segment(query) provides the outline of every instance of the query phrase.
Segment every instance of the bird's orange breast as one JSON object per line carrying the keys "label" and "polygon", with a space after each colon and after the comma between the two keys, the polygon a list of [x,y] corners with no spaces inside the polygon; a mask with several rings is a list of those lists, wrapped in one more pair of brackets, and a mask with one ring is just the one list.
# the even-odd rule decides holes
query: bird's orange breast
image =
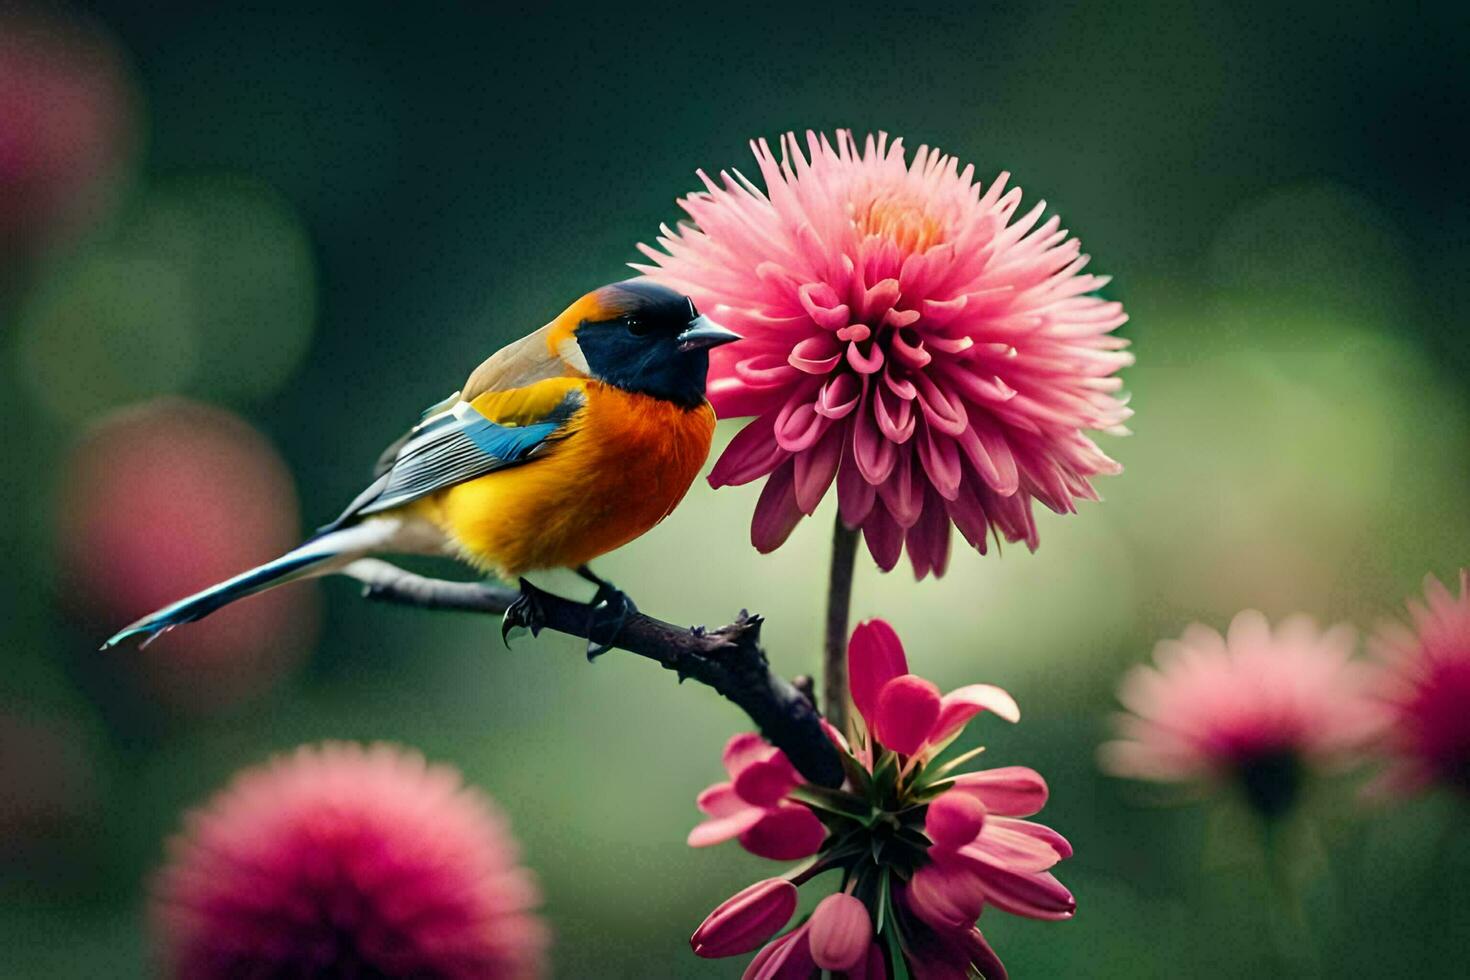
{"label": "bird's orange breast", "polygon": [[571,433],[533,461],[448,488],[423,502],[422,511],[439,525],[468,559],[509,579],[536,569],[579,566],[642,535],[669,514],[687,492],[708,456],[714,428],[714,414],[707,402],[692,410],[658,399],[590,381],[586,387],[587,401]]}

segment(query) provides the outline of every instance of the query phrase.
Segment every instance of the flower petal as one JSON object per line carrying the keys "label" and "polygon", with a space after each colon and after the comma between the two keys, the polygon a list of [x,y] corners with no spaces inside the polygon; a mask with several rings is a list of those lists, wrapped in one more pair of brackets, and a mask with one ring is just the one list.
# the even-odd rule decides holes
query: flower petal
{"label": "flower petal", "polygon": [[786,460],[772,473],[763,487],[752,518],[751,541],[756,550],[763,554],[772,552],[785,542],[804,515],[796,497],[793,460]]}
{"label": "flower petal", "polygon": [[847,893],[837,893],[824,898],[814,910],[809,921],[808,941],[812,958],[815,964],[822,969],[838,971],[849,969],[861,960],[871,944],[873,929],[869,912],[861,901]]}
{"label": "flower petal", "polygon": [[875,942],[870,944],[866,953],[861,959],[847,970],[846,980],[888,980],[888,974],[885,954],[882,947],[879,943]]}
{"label": "flower petal", "polygon": [[712,488],[746,484],[768,474],[790,456],[775,442],[774,431],[775,414],[760,416],[740,430],[726,447],[707,478]]}
{"label": "flower petal", "polygon": [[875,507],[864,521],[862,527],[865,542],[874,561],[884,571],[891,571],[897,564],[901,554],[905,534],[905,530],[889,513],[885,507]]}
{"label": "flower petal", "polygon": [[1008,980],[1008,974],[1002,962],[977,927],[967,934],[965,946],[970,956],[971,964],[985,980]]}
{"label": "flower petal", "polygon": [[742,975],[742,980],[809,980],[817,970],[810,954],[808,938],[808,926],[804,925],[785,936],[768,945],[755,957]]}
{"label": "flower petal", "polygon": [[755,732],[737,733],[728,740],[722,754],[722,764],[732,780],[736,778],[744,768],[765,758],[772,747],[762,736]]}
{"label": "flower petal", "polygon": [[734,789],[741,799],[752,806],[770,807],[775,805],[800,783],[800,777],[785,755],[777,749],[770,748],[768,757],[745,767],[734,780]]}
{"label": "flower petal", "polygon": [[860,402],[866,382],[852,373],[842,373],[834,376],[822,386],[816,398],[815,409],[818,413],[830,419],[839,419],[851,414]]}
{"label": "flower petal", "polygon": [[1049,842],[1028,834],[1021,833],[1001,823],[999,818],[987,824],[979,836],[961,849],[961,857],[989,867],[1001,867],[1012,872],[1031,873],[1049,870],[1062,858]]}
{"label": "flower petal", "polygon": [[787,360],[792,366],[805,373],[817,375],[825,375],[842,360],[843,350],[830,333],[825,332],[807,337],[795,345]]}
{"label": "flower petal", "polygon": [[928,738],[940,711],[941,697],[937,687],[930,681],[912,674],[905,674],[888,682],[880,692],[874,728],[878,742],[903,755],[912,755],[920,749]]}
{"label": "flower petal", "polygon": [[1061,834],[1047,826],[1016,818],[996,816],[992,821],[995,826],[1034,838],[1050,846],[1061,860],[1072,856],[1073,850],[1068,840]]}
{"label": "flower petal", "polygon": [[730,375],[716,376],[712,370],[706,394],[719,419],[727,419],[754,416],[776,411],[781,403],[780,389],[750,387],[738,378]]}
{"label": "flower petal", "polygon": [[914,913],[935,929],[946,932],[972,925],[982,912],[984,904],[984,893],[975,874],[963,866],[936,861],[925,865],[916,871],[909,884],[907,900]]}
{"label": "flower petal", "polygon": [[720,817],[732,815],[748,806],[735,792],[732,782],[724,782],[709,786],[698,795],[695,802],[699,810],[709,816]]}
{"label": "flower petal", "polygon": [[993,866],[979,879],[988,902],[1010,913],[1030,918],[1055,921],[1070,918],[1075,912],[1076,903],[1070,892],[1050,873],[1027,874],[1011,871]]}
{"label": "flower petal", "polygon": [[812,515],[831,485],[837,473],[849,427],[845,424],[831,425],[812,449],[794,456],[794,491],[797,505],[805,515]]}
{"label": "flower petal", "polygon": [[793,453],[800,453],[810,449],[822,435],[830,421],[816,411],[815,404],[816,389],[798,389],[781,408],[775,419],[773,427],[774,438],[781,449]]}
{"label": "flower petal", "polygon": [[869,397],[861,403],[854,417],[852,443],[855,460],[864,479],[875,485],[880,484],[887,480],[897,462],[898,450],[894,443],[888,440],[879,429],[875,414],[876,397]]}
{"label": "flower petal", "polygon": [[742,838],[764,818],[766,811],[753,807],[747,807],[726,816],[714,817],[699,824],[690,831],[686,841],[688,846],[698,848],[713,846],[738,837]]}
{"label": "flower petal", "polygon": [[975,684],[959,688],[943,696],[941,710],[930,739],[934,743],[940,743],[961,732],[970,719],[983,710],[987,710],[1012,723],[1019,721],[1019,709],[1014,700],[1006,691],[993,685]]}
{"label": "flower petal", "polygon": [[752,854],[772,860],[791,861],[812,855],[819,850],[826,836],[826,829],[812,811],[804,806],[793,804],[783,804],[777,808],[764,811],[756,822],[739,835],[740,844]]}
{"label": "flower petal", "polygon": [[837,488],[839,513],[844,524],[850,529],[859,527],[871,511],[876,497],[876,487],[864,478],[853,455],[851,435],[844,435],[843,440],[843,454],[837,477]]}
{"label": "flower petal", "polygon": [[689,941],[696,955],[705,958],[719,958],[743,954],[755,949],[789,921],[797,906],[798,892],[796,885],[782,878],[770,878],[753,884],[728,899],[713,911],[696,930]]}
{"label": "flower petal", "polygon": [[954,778],[954,790],[975,796],[995,815],[1018,817],[1029,816],[1040,811],[1048,799],[1048,788],[1043,776],[1028,767],[1012,766],[961,774]]}
{"label": "flower petal", "polygon": [[849,686],[854,704],[871,729],[876,718],[879,695],[885,685],[892,679],[908,672],[908,666],[901,641],[891,625],[881,619],[872,619],[861,623],[853,630],[848,647]]}
{"label": "flower petal", "polygon": [[950,791],[943,794],[929,804],[925,816],[925,832],[938,848],[957,849],[975,840],[985,825],[987,809],[977,798],[963,793]]}

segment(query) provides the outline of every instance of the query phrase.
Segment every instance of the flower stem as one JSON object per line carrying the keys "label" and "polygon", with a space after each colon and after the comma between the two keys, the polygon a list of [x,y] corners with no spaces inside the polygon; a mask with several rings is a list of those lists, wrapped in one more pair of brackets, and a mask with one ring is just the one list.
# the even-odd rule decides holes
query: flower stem
{"label": "flower stem", "polygon": [[840,732],[851,735],[848,730],[849,698],[846,657],[854,566],[859,532],[846,528],[839,515],[835,518],[830,568],[823,667],[824,710],[828,721]]}

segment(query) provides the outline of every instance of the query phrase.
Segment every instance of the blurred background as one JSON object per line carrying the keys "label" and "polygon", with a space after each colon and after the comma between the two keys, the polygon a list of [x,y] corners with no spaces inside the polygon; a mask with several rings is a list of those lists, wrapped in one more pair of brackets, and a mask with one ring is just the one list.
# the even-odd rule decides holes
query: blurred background
{"label": "blurred background", "polygon": [[[379,449],[495,347],[540,325],[587,288],[617,278],[703,168],[750,167],[747,139],[795,128],[884,129],[999,171],[1060,212],[1132,314],[1134,437],[1102,443],[1128,470],[1098,485],[1107,502],[1042,524],[1039,553],[957,554],[940,583],[860,567],[854,614],[892,619],[917,670],[946,688],[982,680],[1006,686],[1024,708],[1021,726],[971,725],[991,764],[1034,765],[1054,788],[1045,819],[1077,847],[1060,872],[1081,903],[1076,920],[1058,926],[987,915],[987,934],[1016,977],[1232,977],[1273,972],[1271,891],[1249,822],[1226,802],[1190,806],[1098,774],[1093,760],[1120,672],[1195,618],[1221,627],[1243,606],[1375,626],[1432,571],[1447,581],[1470,557],[1470,354],[1461,281],[1470,257],[1460,140],[1470,101],[1470,6],[1027,3],[1024,11],[886,4],[875,10],[519,10],[480,5],[326,4],[268,12],[169,2],[0,9],[0,409],[8,420],[0,476],[0,622],[0,972],[7,976],[145,977],[144,889],[182,812],[267,755],[322,737],[396,740],[456,766],[507,810],[546,891],[560,977],[737,977],[744,961],[696,961],[685,941],[709,907],[771,867],[733,847],[687,851],[696,791],[718,778],[722,742],[747,723],[734,707],[636,658],[613,654],[588,667],[576,641],[549,635],[502,650],[494,620],[364,604],[344,580],[278,590],[138,651],[97,654],[98,641],[140,612],[281,551],[356,493]],[[1470,861],[1463,801],[1438,797],[1362,811],[1351,779],[1317,790],[1297,840],[1306,907],[1305,975],[1448,976],[1463,969],[1470,929],[1454,889]],[[665,525],[598,566],[653,613],[680,622],[726,622],[742,604],[769,616],[768,649],[786,675],[816,670],[831,504],[768,558],[745,545],[756,487],[711,492],[702,481]]]}

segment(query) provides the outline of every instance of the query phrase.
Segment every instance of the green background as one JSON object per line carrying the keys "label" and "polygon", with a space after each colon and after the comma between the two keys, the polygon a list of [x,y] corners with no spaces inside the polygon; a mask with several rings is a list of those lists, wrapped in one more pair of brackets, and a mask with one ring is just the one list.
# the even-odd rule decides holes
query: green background
{"label": "green background", "polygon": [[[1464,801],[1441,796],[1365,809],[1351,777],[1317,787],[1289,840],[1306,926],[1284,925],[1250,822],[1227,800],[1193,804],[1099,775],[1094,763],[1120,673],[1195,618],[1220,627],[1241,607],[1375,626],[1432,572],[1447,580],[1470,559],[1470,400],[1463,278],[1470,261],[1463,166],[1454,162],[1468,107],[1466,5],[1041,4],[938,6],[511,8],[459,4],[328,4],[279,14],[179,3],[95,7],[95,18],[126,53],[138,95],[138,145],[121,207],[70,252],[49,256],[0,299],[0,405],[9,421],[3,470],[0,707],[67,727],[92,801],[61,828],[8,850],[0,870],[0,972],[10,976],[144,976],[143,884],[184,810],[269,753],[325,737],[395,740],[456,766],[504,807],[545,889],[559,977],[737,977],[744,961],[696,961],[685,940],[709,907],[773,867],[730,846],[698,853],[683,847],[697,791],[719,777],[719,748],[744,718],[712,694],[621,653],[588,667],[576,642],[552,635],[502,650],[494,621],[363,604],[349,583],[326,581],[316,649],[268,692],[221,712],[185,717],[120,700],[98,677],[95,633],[60,612],[53,532],[62,459],[90,421],[139,397],[175,392],[236,410],[275,443],[297,480],[306,525],[327,521],[357,490],[376,451],[491,350],[541,324],[587,288],[618,278],[702,169],[752,168],[746,140],[795,128],[885,130],[999,172],[1058,210],[1131,314],[1133,437],[1101,440],[1127,471],[1098,484],[1106,502],[1041,522],[1041,550],[982,557],[961,549],[939,583],[859,565],[854,615],[888,617],[904,636],[913,668],[946,688],[981,680],[1006,686],[1023,706],[1020,726],[978,721],[965,738],[988,743],[987,764],[1031,764],[1053,787],[1043,819],[1073,840],[1077,855],[1057,869],[1080,902],[1075,920],[1053,925],[987,913],[985,931],[1015,977],[1451,976],[1464,968],[1470,932],[1458,886],[1467,871]],[[768,648],[786,675],[815,671],[832,500],[771,557],[747,546],[756,487],[712,491],[701,481],[668,522],[598,566],[653,613],[679,622],[725,622],[743,605],[769,616]],[[182,314],[148,283],[86,270],[141,237],[191,262],[205,302]],[[58,336],[44,312],[81,284],[101,295]]]}

